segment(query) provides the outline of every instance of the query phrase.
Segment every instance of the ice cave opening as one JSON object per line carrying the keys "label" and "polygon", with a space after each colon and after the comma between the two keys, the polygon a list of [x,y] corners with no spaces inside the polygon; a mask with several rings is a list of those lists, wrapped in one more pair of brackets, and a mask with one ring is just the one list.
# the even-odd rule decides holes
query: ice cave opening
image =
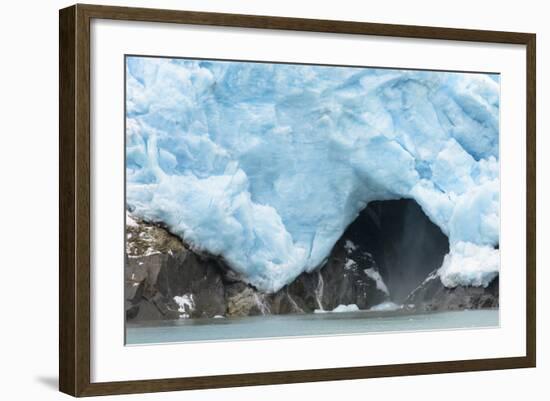
{"label": "ice cave opening", "polygon": [[350,241],[360,249],[371,254],[378,265],[380,273],[389,291],[392,301],[399,303],[403,302],[409,294],[427,278],[429,274],[440,267],[445,256],[449,251],[449,240],[439,227],[432,223],[415,200],[411,199],[401,199],[397,200],[373,201],[365,208],[348,228],[344,234],[344,238]]}

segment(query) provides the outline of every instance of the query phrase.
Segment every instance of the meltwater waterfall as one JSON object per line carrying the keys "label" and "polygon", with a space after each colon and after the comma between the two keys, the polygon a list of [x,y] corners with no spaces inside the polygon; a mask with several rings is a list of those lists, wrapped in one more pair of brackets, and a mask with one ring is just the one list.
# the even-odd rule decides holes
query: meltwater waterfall
{"label": "meltwater waterfall", "polygon": [[353,246],[371,254],[378,265],[380,273],[393,301],[400,303],[432,272],[440,267],[445,256],[449,251],[449,242],[447,236],[442,233],[441,229],[432,223],[414,200],[408,199],[372,202],[360,214],[345,232],[344,237],[351,242]]}

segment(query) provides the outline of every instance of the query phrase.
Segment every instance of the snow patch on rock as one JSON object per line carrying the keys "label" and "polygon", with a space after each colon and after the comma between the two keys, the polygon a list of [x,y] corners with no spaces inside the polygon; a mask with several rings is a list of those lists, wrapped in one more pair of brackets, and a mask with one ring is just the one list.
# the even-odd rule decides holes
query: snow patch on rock
{"label": "snow patch on rock", "polygon": [[369,268],[364,270],[365,274],[369,277],[375,281],[377,289],[378,289],[383,292],[387,295],[389,295],[389,291],[380,274],[378,270],[376,270],[373,268]]}
{"label": "snow patch on rock", "polygon": [[195,303],[193,298],[193,294],[185,294],[181,296],[174,296],[173,298],[178,306],[178,311],[180,314],[180,318],[189,318],[191,313],[195,308]]}

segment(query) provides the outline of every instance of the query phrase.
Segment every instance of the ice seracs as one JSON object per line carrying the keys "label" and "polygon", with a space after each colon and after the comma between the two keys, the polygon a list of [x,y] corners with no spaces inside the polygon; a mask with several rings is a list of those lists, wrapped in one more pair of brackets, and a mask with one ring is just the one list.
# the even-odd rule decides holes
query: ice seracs
{"label": "ice seracs", "polygon": [[500,259],[499,251],[490,246],[482,246],[466,242],[458,242],[451,247],[451,252],[445,256],[441,269],[439,270],[442,282],[447,287],[466,286],[470,285],[487,287],[498,274]]}
{"label": "ice seracs", "polygon": [[451,250],[439,272],[444,285],[483,285],[498,273],[499,213],[499,79],[498,75],[293,65],[128,57],[126,109],[127,203],[133,214],[143,219],[161,222],[194,247],[220,256],[249,283],[264,291],[275,292],[303,272],[320,267],[346,228],[370,201],[413,197],[427,215],[449,238]]}

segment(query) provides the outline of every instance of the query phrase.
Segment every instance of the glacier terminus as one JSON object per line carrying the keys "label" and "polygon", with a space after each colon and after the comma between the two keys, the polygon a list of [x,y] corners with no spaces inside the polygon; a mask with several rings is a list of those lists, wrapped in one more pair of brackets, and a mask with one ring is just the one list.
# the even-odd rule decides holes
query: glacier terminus
{"label": "glacier terminus", "polygon": [[499,167],[499,74],[330,66],[126,56],[126,200],[129,213],[145,221],[161,223],[195,249],[220,256],[243,281],[266,293],[276,292],[302,274],[322,267],[347,228],[371,202],[404,199],[414,200],[433,224],[449,238],[449,250],[435,274],[445,287],[469,286],[486,287],[499,273],[500,188]]}

